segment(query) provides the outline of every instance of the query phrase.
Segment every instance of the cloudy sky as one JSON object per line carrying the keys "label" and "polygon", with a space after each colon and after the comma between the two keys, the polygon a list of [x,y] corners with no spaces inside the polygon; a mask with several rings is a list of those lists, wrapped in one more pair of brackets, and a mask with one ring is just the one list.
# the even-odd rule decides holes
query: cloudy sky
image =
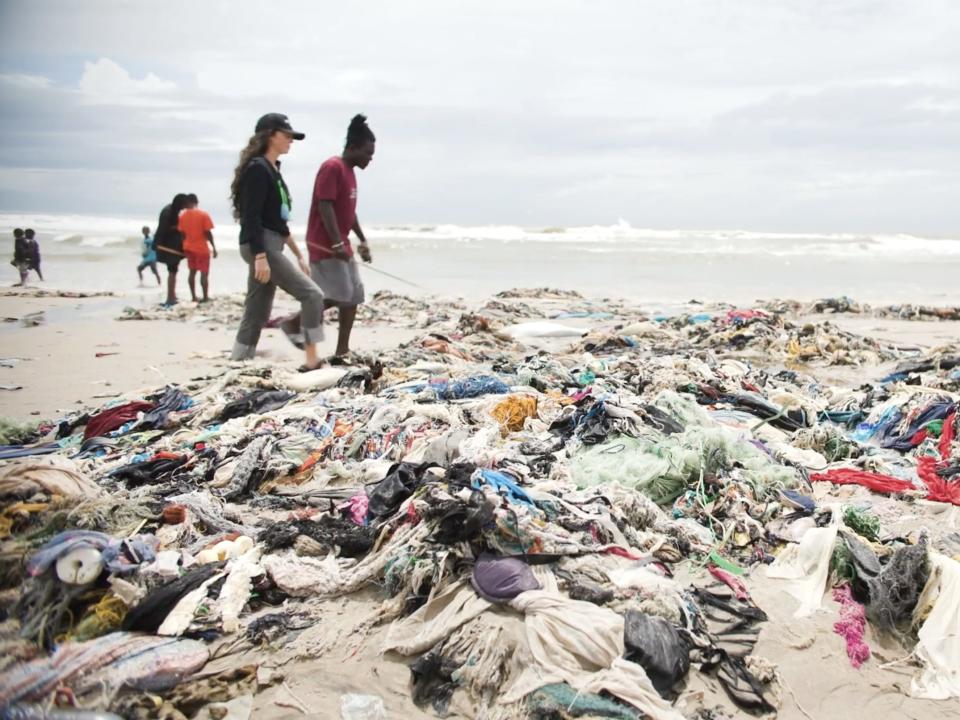
{"label": "cloudy sky", "polygon": [[153,217],[176,191],[195,191],[209,210],[227,220],[227,190],[237,154],[262,112],[283,111],[309,136],[290,153],[283,170],[293,190],[296,219],[303,222],[314,172],[321,161],[339,150],[350,116],[364,111],[379,140],[376,160],[360,177],[360,218],[371,223],[570,225],[611,224],[622,218],[641,228],[735,228],[778,231],[903,232],[960,236],[960,4],[955,0],[540,0],[304,2],[77,0],[1,0],[0,10],[0,210]]}

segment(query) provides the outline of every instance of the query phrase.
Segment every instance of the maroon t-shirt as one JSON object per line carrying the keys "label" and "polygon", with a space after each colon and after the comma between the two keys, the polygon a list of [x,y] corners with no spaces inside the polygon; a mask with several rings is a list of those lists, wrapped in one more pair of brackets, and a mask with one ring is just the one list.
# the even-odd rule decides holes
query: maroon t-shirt
{"label": "maroon t-shirt", "polygon": [[306,237],[311,262],[333,257],[332,245],[336,242],[329,238],[323,223],[320,211],[320,201],[333,201],[340,237],[344,244],[343,250],[351,257],[354,253],[348,237],[356,219],[357,185],[354,170],[343,161],[341,157],[332,157],[322,164],[316,176],[312,197]]}

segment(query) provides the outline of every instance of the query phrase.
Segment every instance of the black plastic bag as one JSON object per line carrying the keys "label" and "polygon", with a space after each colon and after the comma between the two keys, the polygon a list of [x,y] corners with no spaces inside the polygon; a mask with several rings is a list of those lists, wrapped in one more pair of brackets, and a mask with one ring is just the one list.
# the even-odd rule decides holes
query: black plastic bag
{"label": "black plastic bag", "polygon": [[665,619],[629,609],[625,616],[624,638],[627,651],[626,658],[642,666],[660,695],[666,697],[673,685],[687,674],[690,665],[688,645],[674,626]]}
{"label": "black plastic bag", "polygon": [[385,478],[367,493],[369,500],[367,517],[373,519],[387,517],[393,514],[405,500],[411,496],[422,483],[426,471],[434,465],[424,464],[400,463],[391,466]]}

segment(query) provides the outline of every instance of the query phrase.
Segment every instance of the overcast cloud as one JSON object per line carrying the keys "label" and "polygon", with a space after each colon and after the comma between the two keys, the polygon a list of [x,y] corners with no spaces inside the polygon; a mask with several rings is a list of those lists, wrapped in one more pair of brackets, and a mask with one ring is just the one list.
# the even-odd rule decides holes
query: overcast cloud
{"label": "overcast cloud", "polygon": [[232,167],[260,113],[283,111],[309,136],[286,159],[283,170],[293,191],[296,220],[303,223],[314,172],[323,159],[339,151],[350,116],[364,111],[379,141],[376,160],[360,177],[360,218],[370,223],[570,225],[611,224],[623,217],[637,227],[960,234],[960,4],[954,0],[731,0],[515,1],[305,2],[70,0],[3,0],[0,6],[0,210],[153,216],[176,191],[192,191],[224,222]]}

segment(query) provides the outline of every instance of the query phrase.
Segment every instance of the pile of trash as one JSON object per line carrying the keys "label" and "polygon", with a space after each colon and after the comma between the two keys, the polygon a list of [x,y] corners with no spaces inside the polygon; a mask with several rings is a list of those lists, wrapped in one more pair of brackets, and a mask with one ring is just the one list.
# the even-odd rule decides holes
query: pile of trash
{"label": "pile of trash", "polygon": [[[377,291],[365,304],[358,306],[357,321],[371,323],[388,323],[396,327],[421,328],[458,317],[466,308],[456,300],[416,299],[386,291]],[[157,306],[149,308],[126,306],[116,320],[122,321],[151,321],[160,320],[199,323],[213,323],[219,325],[237,325],[243,316],[245,298],[243,294],[227,294],[199,302],[182,302],[169,308]],[[278,301],[278,306],[292,314],[297,308],[291,297],[283,296]],[[269,323],[267,327],[277,327],[285,316],[278,316]],[[336,321],[336,309],[327,314],[327,320]]]}
{"label": "pile of trash", "polygon": [[916,321],[960,321],[960,306],[935,306],[908,304],[896,304],[877,306],[858,302],[846,295],[832,298],[823,298],[810,303],[803,303],[796,301],[774,301],[761,304],[764,308],[770,310],[774,308],[782,312],[788,309],[795,314],[845,314],[864,315],[868,317],[886,318]]}
{"label": "pile of trash", "polygon": [[9,297],[52,298],[83,299],[101,297],[116,297],[120,295],[112,291],[78,291],[58,289],[51,289],[28,286],[26,287],[8,287],[0,288],[0,296]]}
{"label": "pile of trash", "polygon": [[[960,348],[918,355],[839,331],[828,323],[800,325],[760,308],[733,309],[706,317],[626,317],[568,293],[547,297],[583,320],[605,311],[614,325],[596,332],[556,323],[556,304],[523,317],[516,303],[544,300],[544,294],[513,292],[468,311],[385,295],[369,311],[427,325],[419,338],[364,360],[301,374],[263,363],[231,364],[223,375],[135,396],[27,432],[14,424],[0,452],[1,707],[10,714],[54,705],[110,711],[125,717],[196,718],[208,703],[237,703],[250,718],[257,693],[283,679],[265,668],[210,670],[221,654],[256,650],[283,662],[330,652],[333,637],[361,644],[376,638],[385,657],[409,664],[411,700],[439,715],[496,718],[602,717],[671,719],[724,716],[680,696],[701,675],[723,687],[726,708],[771,713],[784,699],[775,665],[755,650],[759,634],[770,620],[751,595],[750,582],[767,577],[796,597],[798,615],[814,613],[829,592],[841,608],[836,624],[854,668],[872,661],[865,628],[890,633],[920,664],[907,691],[916,698],[959,698],[960,543],[947,525],[903,535],[894,513],[877,513],[863,497],[892,497],[898,504],[960,506]],[[320,604],[342,597],[365,598],[371,610],[356,626],[338,628]],[[810,373],[812,366],[854,362],[862,368],[856,387],[831,386]]]}

